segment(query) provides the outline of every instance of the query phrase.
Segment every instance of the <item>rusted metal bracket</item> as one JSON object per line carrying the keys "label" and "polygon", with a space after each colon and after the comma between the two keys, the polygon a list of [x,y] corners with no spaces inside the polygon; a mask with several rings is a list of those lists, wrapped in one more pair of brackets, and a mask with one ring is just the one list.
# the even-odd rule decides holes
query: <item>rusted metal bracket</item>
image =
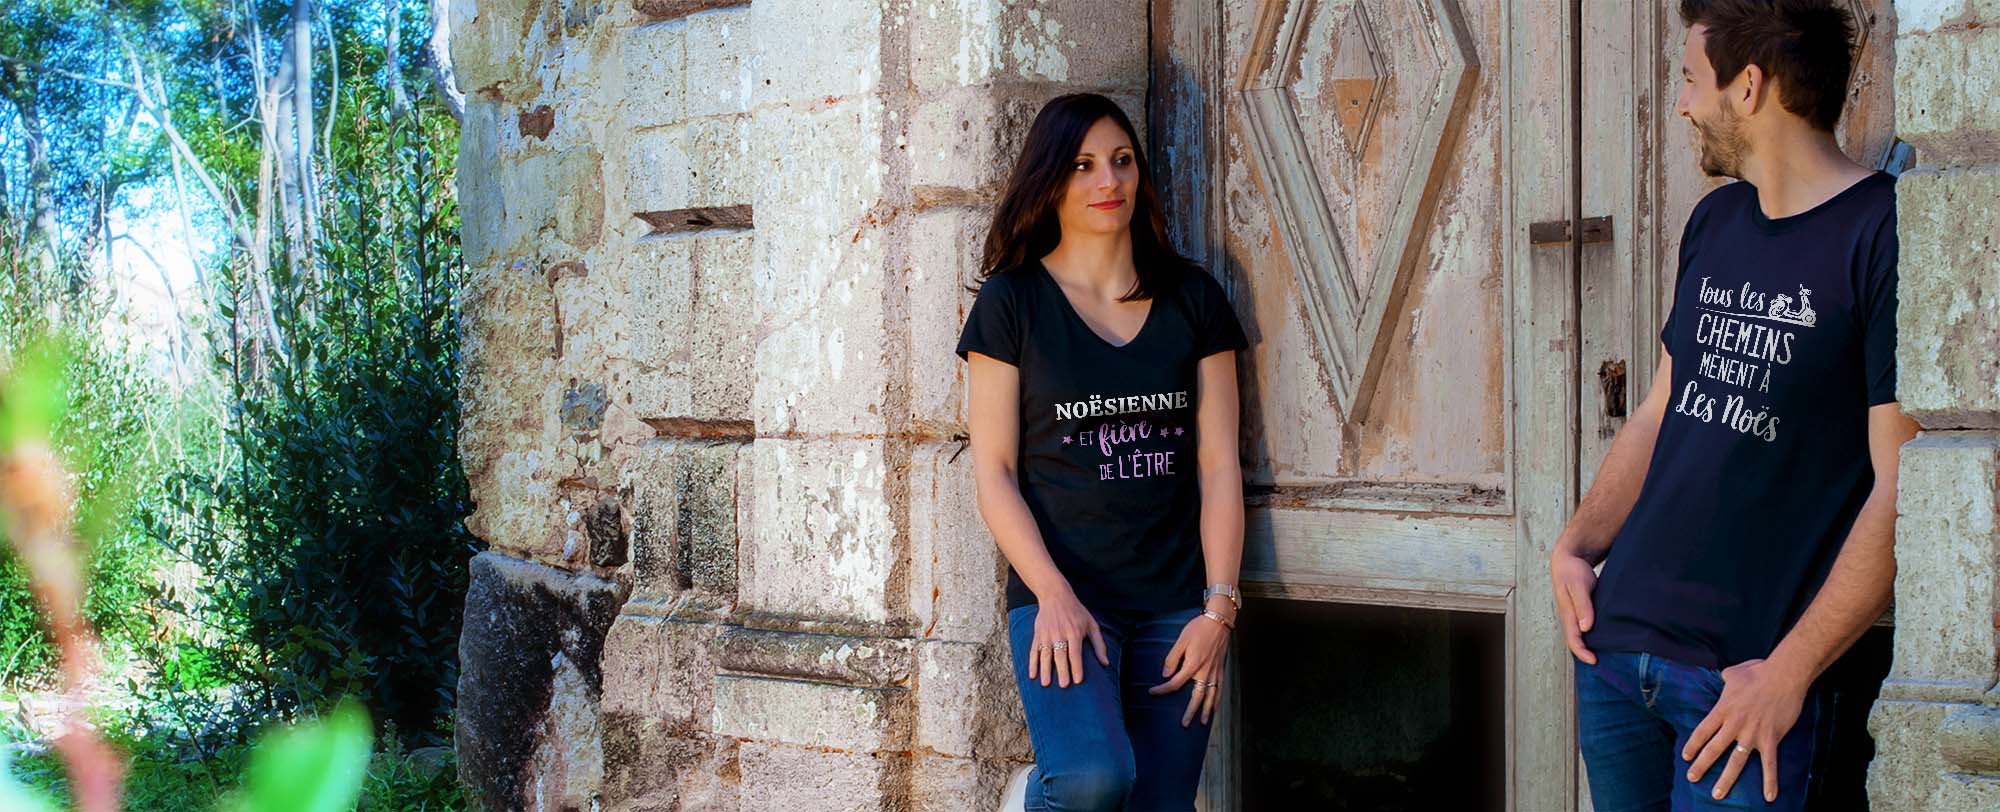
{"label": "rusted metal bracket", "polygon": [[[1530,243],[1538,246],[1569,243],[1572,239],[1571,221],[1563,220],[1532,223],[1529,228]],[[1581,221],[1582,243],[1586,244],[1610,242],[1613,238],[1613,224],[1611,216],[1585,218]]]}
{"label": "rusted metal bracket", "polygon": [[1601,365],[1598,374],[1603,396],[1604,409],[1607,417],[1621,418],[1627,416],[1627,365],[1625,360],[1605,360]]}

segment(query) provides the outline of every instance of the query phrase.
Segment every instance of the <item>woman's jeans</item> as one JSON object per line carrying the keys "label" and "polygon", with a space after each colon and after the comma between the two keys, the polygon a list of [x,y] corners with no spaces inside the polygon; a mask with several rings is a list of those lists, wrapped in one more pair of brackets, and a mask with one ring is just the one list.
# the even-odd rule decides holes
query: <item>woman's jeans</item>
{"label": "woman's jeans", "polygon": [[1025,808],[1030,812],[1126,812],[1189,812],[1193,807],[1210,729],[1198,717],[1185,729],[1180,723],[1192,695],[1192,679],[1171,695],[1151,696],[1147,690],[1165,681],[1160,675],[1166,658],[1185,626],[1200,613],[1198,608],[1148,616],[1124,616],[1095,612],[1112,666],[1103,667],[1088,639],[1070,641],[1083,655],[1084,679],[1063,689],[1052,677],[1047,687],[1027,678],[1027,663],[1039,607],[1030,604],[1008,612],[1008,627],[1015,674],[1037,763],[1028,781]]}
{"label": "woman's jeans", "polygon": [[1779,790],[1777,802],[1768,804],[1763,799],[1764,779],[1761,754],[1753,753],[1724,800],[1715,800],[1711,794],[1730,757],[1718,758],[1697,783],[1686,780],[1692,762],[1679,756],[1691,734],[1719,699],[1724,685],[1720,672],[1641,653],[1599,653],[1597,666],[1575,662],[1578,734],[1595,812],[1706,812],[1710,810],[1803,810],[1812,786],[1822,716],[1818,691],[1809,691],[1797,722],[1781,741],[1778,754]]}

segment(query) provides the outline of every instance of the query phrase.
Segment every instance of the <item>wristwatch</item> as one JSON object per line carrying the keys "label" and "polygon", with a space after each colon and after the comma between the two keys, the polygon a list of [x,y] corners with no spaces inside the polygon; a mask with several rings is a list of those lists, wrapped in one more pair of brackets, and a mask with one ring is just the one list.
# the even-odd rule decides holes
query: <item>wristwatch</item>
{"label": "wristwatch", "polygon": [[1237,612],[1241,612],[1241,602],[1239,590],[1231,584],[1215,583],[1205,588],[1203,594],[1203,604],[1205,605],[1212,596],[1220,595],[1228,598]]}

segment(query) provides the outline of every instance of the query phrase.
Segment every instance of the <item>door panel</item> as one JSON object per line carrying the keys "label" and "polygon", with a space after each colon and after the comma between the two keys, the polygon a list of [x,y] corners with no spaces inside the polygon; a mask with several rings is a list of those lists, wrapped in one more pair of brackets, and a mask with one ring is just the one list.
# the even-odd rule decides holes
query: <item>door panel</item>
{"label": "door panel", "polygon": [[1246,376],[1257,386],[1246,411],[1246,460],[1256,480],[1278,488],[1335,489],[1357,482],[1426,482],[1498,489],[1506,466],[1501,412],[1503,341],[1498,233],[1499,86],[1482,66],[1498,63],[1497,2],[1438,0],[1294,0],[1224,4],[1223,84],[1229,89],[1223,126],[1225,259],[1262,334]]}

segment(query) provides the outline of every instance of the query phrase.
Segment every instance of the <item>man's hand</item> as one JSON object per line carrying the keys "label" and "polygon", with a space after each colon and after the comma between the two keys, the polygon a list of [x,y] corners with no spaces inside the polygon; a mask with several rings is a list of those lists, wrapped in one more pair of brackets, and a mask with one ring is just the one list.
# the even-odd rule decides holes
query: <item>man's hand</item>
{"label": "man's hand", "polygon": [[1719,758],[1728,754],[1728,761],[1714,787],[1712,797],[1719,800],[1726,796],[1746,765],[1753,751],[1762,757],[1765,802],[1776,802],[1779,785],[1778,745],[1798,720],[1811,678],[1764,659],[1747,661],[1721,671],[1726,686],[1716,704],[1694,730],[1680,755],[1693,762],[1686,779],[1696,783]]}
{"label": "man's hand", "polygon": [[1585,647],[1582,635],[1591,629],[1594,623],[1594,612],[1592,597],[1597,577],[1592,565],[1577,555],[1567,552],[1560,543],[1551,555],[1552,585],[1564,636],[1571,653],[1585,664],[1596,665],[1595,654]]}

